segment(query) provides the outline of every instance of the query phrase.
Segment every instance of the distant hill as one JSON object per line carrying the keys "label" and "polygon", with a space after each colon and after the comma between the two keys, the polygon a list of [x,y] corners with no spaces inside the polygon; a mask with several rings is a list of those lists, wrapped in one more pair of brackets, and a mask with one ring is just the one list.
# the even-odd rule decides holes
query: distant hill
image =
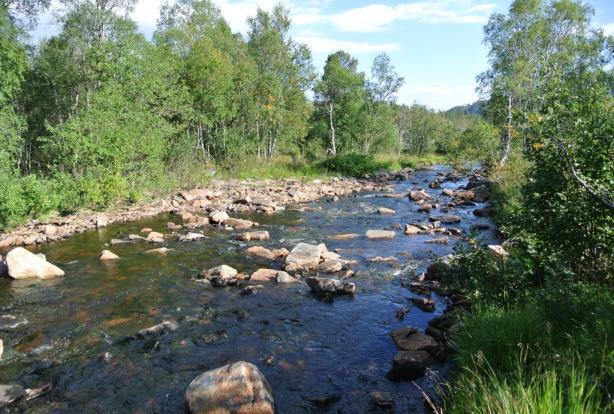
{"label": "distant hill", "polygon": [[446,111],[447,114],[471,114],[480,116],[484,116],[486,109],[486,101],[476,101],[476,102],[469,104],[464,105],[456,106]]}

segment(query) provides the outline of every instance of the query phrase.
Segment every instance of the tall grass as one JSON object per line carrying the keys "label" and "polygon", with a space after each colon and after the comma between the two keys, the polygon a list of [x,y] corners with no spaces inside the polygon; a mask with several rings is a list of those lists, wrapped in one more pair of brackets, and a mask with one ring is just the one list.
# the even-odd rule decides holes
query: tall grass
{"label": "tall grass", "polygon": [[607,412],[598,385],[591,381],[581,363],[577,365],[566,364],[567,370],[551,367],[537,370],[529,374],[519,365],[511,375],[502,375],[491,369],[467,368],[461,372],[460,378],[449,391],[449,404],[445,407],[448,414],[544,414],[594,414]]}

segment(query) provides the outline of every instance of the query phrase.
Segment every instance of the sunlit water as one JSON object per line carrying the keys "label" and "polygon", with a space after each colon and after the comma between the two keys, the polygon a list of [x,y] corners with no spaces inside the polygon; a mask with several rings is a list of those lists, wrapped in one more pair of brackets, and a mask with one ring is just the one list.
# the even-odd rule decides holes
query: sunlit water
{"label": "sunlit water", "polygon": [[[440,297],[435,314],[413,308],[403,321],[396,320],[395,309],[408,306],[413,293],[401,286],[401,279],[421,270],[435,257],[450,253],[460,239],[450,236],[450,245],[424,244],[431,236],[405,236],[400,229],[393,241],[348,240],[334,242],[327,237],[341,233],[364,233],[368,229],[393,229],[395,224],[429,220],[408,198],[383,198],[380,193],[363,193],[331,203],[324,200],[309,204],[321,210],[303,213],[288,212],[271,216],[249,215],[271,234],[271,241],[246,243],[235,240],[237,233],[210,228],[204,230],[209,239],[191,243],[168,242],[164,245],[175,250],[167,256],[144,255],[143,251],[161,246],[139,242],[110,247],[122,260],[104,264],[98,260],[105,243],[148,227],[164,233],[167,221],[180,219],[168,215],[85,233],[61,242],[40,246],[40,251],[66,271],[66,277],[48,281],[20,281],[0,280],[0,314],[12,314],[30,321],[11,332],[0,332],[5,343],[5,358],[0,364],[0,383],[16,383],[30,388],[53,382],[53,390],[43,397],[11,407],[12,411],[102,413],[172,413],[185,411],[184,392],[190,381],[203,371],[242,359],[256,364],[269,381],[280,413],[336,412],[341,413],[379,412],[370,402],[370,391],[387,391],[394,395],[397,407],[386,412],[426,412],[421,394],[411,382],[393,382],[385,378],[396,350],[388,331],[408,324],[424,330],[429,319],[441,313],[445,305]],[[355,297],[340,297],[329,303],[314,298],[305,284],[282,286],[271,284],[254,295],[242,296],[240,287],[209,288],[190,279],[204,269],[225,263],[249,274],[261,267],[280,268],[281,262],[272,263],[246,256],[243,251],[250,245],[291,248],[298,242],[326,243],[329,249],[344,248],[343,256],[360,261],[354,268],[357,291]],[[122,339],[163,320],[177,320],[180,328],[153,341]],[[438,171],[417,171],[410,181],[395,183],[396,194],[426,185]],[[472,214],[476,207],[462,207],[450,213],[461,215],[461,224],[454,226],[468,232],[472,224],[489,222]],[[396,256],[402,265],[398,268],[367,261],[373,256]],[[387,207],[398,211],[393,217],[376,214],[377,207]],[[416,383],[428,390],[432,383],[425,377]],[[426,190],[446,202],[440,190]],[[443,187],[456,188],[465,182],[445,183]],[[324,399],[331,403],[324,407],[312,401]],[[445,371],[447,365],[433,365],[435,371]],[[492,238],[490,230],[481,237]]]}

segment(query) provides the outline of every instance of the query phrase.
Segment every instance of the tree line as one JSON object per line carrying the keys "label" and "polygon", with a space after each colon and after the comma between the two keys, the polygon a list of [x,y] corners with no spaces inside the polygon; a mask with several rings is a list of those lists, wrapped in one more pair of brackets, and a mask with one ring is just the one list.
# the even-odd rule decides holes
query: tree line
{"label": "tree line", "polygon": [[278,4],[269,12],[260,9],[248,21],[247,35],[234,34],[218,8],[210,0],[183,0],[163,5],[152,40],[147,40],[129,16],[137,0],[63,0],[56,11],[60,32],[31,46],[26,30],[34,28],[38,14],[50,6],[50,0],[0,0],[0,52],[2,77],[0,81],[0,160],[0,228],[50,211],[71,212],[81,207],[101,208],[116,200],[135,199],[164,182],[182,186],[181,172],[207,171],[212,164],[228,168],[252,158],[270,159],[279,154],[310,161],[343,153],[425,153],[447,150],[447,144],[479,120],[474,116],[449,116],[418,105],[397,105],[395,95],[404,83],[385,53],[376,57],[368,75],[358,70],[358,60],[342,50],[330,55],[320,77],[314,68],[310,48],[291,39],[289,10]]}

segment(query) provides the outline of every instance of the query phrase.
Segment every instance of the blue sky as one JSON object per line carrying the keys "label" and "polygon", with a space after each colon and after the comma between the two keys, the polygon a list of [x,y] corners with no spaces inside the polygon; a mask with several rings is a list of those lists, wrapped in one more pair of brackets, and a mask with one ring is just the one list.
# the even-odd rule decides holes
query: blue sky
{"label": "blue sky", "polygon": [[[405,84],[398,96],[398,101],[407,104],[417,102],[438,109],[447,109],[453,106],[472,102],[477,99],[475,79],[476,75],[487,68],[486,48],[482,44],[482,27],[492,12],[505,12],[512,0],[419,0],[415,1],[341,0],[282,0],[291,10],[293,21],[293,38],[312,47],[315,65],[320,71],[328,54],[340,49],[346,50],[359,59],[363,71],[368,72],[372,60],[378,53],[387,52],[397,70],[405,79]],[[214,0],[235,32],[246,33],[246,18],[254,14],[257,8],[270,9],[280,0]],[[132,16],[143,32],[149,36],[153,32],[162,0],[140,0]],[[596,11],[594,24],[614,35],[614,0],[588,0]],[[57,31],[50,13],[42,17],[40,26],[33,34],[34,39],[50,35]]]}

